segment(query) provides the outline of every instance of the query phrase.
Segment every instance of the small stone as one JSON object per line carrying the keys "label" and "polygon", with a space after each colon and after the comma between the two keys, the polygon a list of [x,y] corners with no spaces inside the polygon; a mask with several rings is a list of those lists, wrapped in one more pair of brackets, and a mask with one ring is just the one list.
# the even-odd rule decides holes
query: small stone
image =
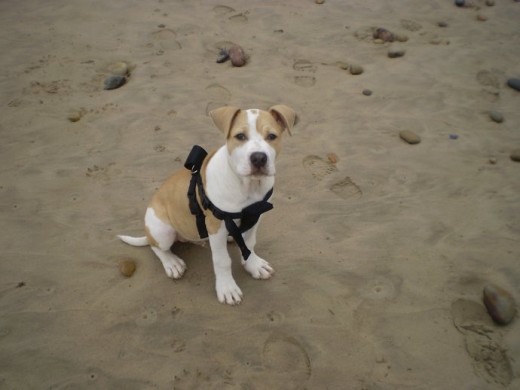
{"label": "small stone", "polygon": [[109,69],[112,75],[119,76],[126,76],[129,72],[129,67],[127,63],[125,62],[119,62],[112,64],[109,68]]}
{"label": "small stone", "polygon": [[82,116],[82,112],[76,111],[68,114],[67,119],[71,122],[76,122],[80,120]]}
{"label": "small stone", "polygon": [[496,165],[497,161],[498,160],[494,157],[490,157],[488,161],[490,163],[488,164],[495,165]]}
{"label": "small stone", "polygon": [[371,96],[373,92],[369,89],[365,89],[362,91],[363,95],[367,96]]}
{"label": "small stone", "polygon": [[364,70],[362,66],[360,65],[355,64],[351,64],[349,69],[351,74],[354,75],[358,75],[362,74]]}
{"label": "small stone", "polygon": [[516,162],[520,162],[520,149],[515,149],[517,150],[513,150],[510,155],[511,160]]}
{"label": "small stone", "polygon": [[393,46],[389,48],[388,53],[388,57],[391,58],[396,58],[403,57],[405,54],[405,49],[398,47]]}
{"label": "small stone", "polygon": [[491,111],[489,114],[490,118],[495,122],[497,123],[501,123],[504,121],[504,117],[503,116],[500,112],[496,111]]}
{"label": "small stone", "polygon": [[451,134],[450,133],[449,138],[453,140],[456,140],[460,137],[456,134]]}
{"label": "small stone", "polygon": [[512,88],[518,91],[520,91],[520,79],[511,78],[507,80],[507,85]]}
{"label": "small stone", "polygon": [[384,28],[380,27],[375,30],[373,34],[373,38],[382,40],[384,42],[393,42],[395,39],[394,34],[392,33],[388,30]]}
{"label": "small stone", "polygon": [[236,45],[234,45],[229,48],[228,54],[229,52],[229,57],[231,60],[232,65],[236,67],[240,67],[246,64],[246,56],[243,50],[240,46]]}
{"label": "small stone", "polygon": [[490,7],[495,5],[495,1],[493,0],[486,0],[485,4]]}
{"label": "small stone", "polygon": [[459,7],[463,7],[465,4],[465,0],[455,0],[455,5]]}
{"label": "small stone", "polygon": [[116,89],[122,86],[126,83],[126,77],[122,76],[111,76],[104,80],[104,88],[105,90],[109,90]]}
{"label": "small stone", "polygon": [[337,65],[340,69],[344,70],[348,70],[349,68],[349,64],[345,62],[339,61],[337,62],[336,63],[336,67]]}
{"label": "small stone", "polygon": [[448,26],[447,22],[443,21],[440,21],[437,23],[438,27],[444,28],[448,27]]}
{"label": "small stone", "polygon": [[407,42],[409,38],[408,37],[407,35],[403,34],[394,34],[395,38],[396,41],[401,42]]}
{"label": "small stone", "polygon": [[327,156],[327,158],[331,164],[336,164],[338,161],[338,156],[334,153],[328,153]]}
{"label": "small stone", "polygon": [[136,269],[136,264],[134,260],[129,258],[122,258],[119,262],[119,270],[122,275],[126,277],[131,277],[134,273]]}
{"label": "small stone", "polygon": [[399,132],[399,135],[401,139],[410,144],[417,144],[421,142],[421,138],[415,133],[409,130],[404,130]]}
{"label": "small stone", "polygon": [[224,48],[221,48],[217,57],[216,63],[222,63],[228,60],[229,59],[229,55],[228,51]]}
{"label": "small stone", "polygon": [[165,28],[166,27],[164,23],[163,25],[162,23],[158,25],[158,28]]}
{"label": "small stone", "polygon": [[480,14],[478,14],[476,18],[477,18],[478,21],[487,21],[488,17],[487,19],[487,16]]}
{"label": "small stone", "polygon": [[324,4],[325,0],[315,0],[315,3],[318,4]]}
{"label": "small stone", "polygon": [[516,313],[516,305],[513,297],[509,292],[495,285],[485,285],[483,292],[483,301],[490,315],[496,323],[503,325],[509,324],[513,319]]}

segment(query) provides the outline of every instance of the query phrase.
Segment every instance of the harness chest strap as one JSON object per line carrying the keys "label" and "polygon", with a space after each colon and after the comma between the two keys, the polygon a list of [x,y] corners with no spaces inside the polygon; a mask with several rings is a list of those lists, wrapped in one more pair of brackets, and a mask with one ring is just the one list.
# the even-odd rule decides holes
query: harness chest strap
{"label": "harness chest strap", "polygon": [[[200,172],[202,164],[208,153],[201,147],[195,144],[186,161],[185,167],[191,171],[192,175],[187,195],[188,195],[190,211],[196,218],[196,223],[200,238],[208,238],[208,232],[205,223],[205,215],[197,199],[197,188],[203,209],[209,209],[216,218],[225,222],[226,228],[239,247],[243,257],[246,261],[251,253],[244,240],[242,234],[253,227],[258,221],[262,214],[272,209],[273,205],[267,201],[273,195],[273,189],[267,192],[263,200],[257,202],[245,208],[240,212],[233,213],[224,211],[216,207],[205,193]],[[235,220],[240,218],[240,227],[236,225]]]}

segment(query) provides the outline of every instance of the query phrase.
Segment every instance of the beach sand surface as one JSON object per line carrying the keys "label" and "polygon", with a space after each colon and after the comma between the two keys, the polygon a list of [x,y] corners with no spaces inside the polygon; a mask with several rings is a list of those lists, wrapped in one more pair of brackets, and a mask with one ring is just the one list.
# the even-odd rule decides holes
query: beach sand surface
{"label": "beach sand surface", "polygon": [[[0,389],[465,389],[520,388],[520,320],[503,327],[493,323],[482,304],[483,287],[491,282],[507,290],[520,302],[520,163],[510,160],[511,151],[520,148],[520,93],[505,85],[508,78],[520,78],[520,2],[497,0],[494,6],[473,0],[474,7],[457,8],[452,1],[378,0],[327,1],[319,6],[313,1],[137,1],[24,0],[1,2],[0,157],[1,262],[0,267]],[[222,105],[266,109],[275,104],[291,105],[298,117],[291,136],[285,134],[278,162],[273,211],[266,214],[259,229],[257,250],[277,271],[270,281],[253,280],[241,267],[237,247],[230,243],[235,277],[245,296],[237,308],[217,303],[210,249],[185,243],[173,246],[189,267],[182,280],[170,280],[149,247],[135,248],[118,241],[116,234],[143,235],[143,214],[153,193],[168,176],[180,168],[194,143],[211,150],[225,141],[206,113]],[[244,67],[215,63],[220,48],[239,43],[249,57]],[[116,62],[126,62],[132,71],[126,84],[115,90],[102,89]],[[378,43],[371,36],[376,27],[384,27],[406,42]],[[134,259],[138,268],[130,279],[119,274],[118,261],[124,257]],[[422,140],[413,146],[398,138],[401,130],[414,131]],[[388,58],[389,49],[405,49],[404,57]],[[488,112],[499,111],[506,120],[495,124]],[[351,64],[363,66],[363,74],[351,75]]]}

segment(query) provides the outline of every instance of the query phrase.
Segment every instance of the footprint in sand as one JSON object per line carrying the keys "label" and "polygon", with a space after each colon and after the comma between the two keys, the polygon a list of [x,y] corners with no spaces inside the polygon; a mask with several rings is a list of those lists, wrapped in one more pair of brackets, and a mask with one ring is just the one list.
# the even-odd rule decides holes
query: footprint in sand
{"label": "footprint in sand", "polygon": [[386,274],[376,274],[370,279],[363,282],[358,294],[363,298],[370,300],[391,300],[395,298],[399,295],[402,283],[402,278],[396,275]]}
{"label": "footprint in sand", "polygon": [[330,188],[330,190],[340,197],[344,199],[358,199],[362,197],[362,192],[359,186],[355,183],[354,183],[350,177],[345,177],[344,179],[334,184]]}
{"label": "footprint in sand", "polygon": [[86,176],[97,180],[106,182],[111,180],[113,176],[116,176],[122,173],[121,169],[115,168],[116,162],[111,162],[105,167],[94,165],[91,167],[87,168]]}
{"label": "footprint in sand", "polygon": [[206,93],[206,97],[209,101],[206,106],[206,115],[208,115],[210,111],[223,106],[226,106],[232,96],[230,91],[224,87],[216,83],[214,83],[205,88]]}
{"label": "footprint in sand", "polygon": [[161,29],[152,33],[152,36],[155,41],[157,41],[159,47],[164,50],[178,50],[182,48],[181,44],[176,40],[177,33],[171,29]]}
{"label": "footprint in sand", "polygon": [[513,373],[510,361],[505,350],[501,345],[502,337],[500,333],[496,331],[496,327],[493,323],[482,304],[463,299],[458,299],[451,304],[451,313],[454,324],[458,331],[464,335],[465,346],[476,374],[485,380],[489,383],[496,383],[507,387],[511,382],[513,378]]}
{"label": "footprint in sand", "polygon": [[337,168],[331,163],[325,160],[318,156],[314,155],[308,155],[303,160],[303,165],[306,170],[311,173],[311,174],[316,180],[320,181],[327,176],[335,172],[337,172]]}
{"label": "footprint in sand", "polygon": [[264,367],[274,374],[280,374],[287,379],[287,383],[300,383],[309,379],[312,373],[311,361],[305,349],[298,340],[290,336],[279,333],[274,333],[269,336],[264,345],[263,354],[263,361]]}
{"label": "footprint in sand", "polygon": [[299,86],[308,88],[314,86],[316,82],[316,78],[309,74],[314,74],[317,70],[316,65],[307,60],[303,59],[299,59],[294,61],[293,65],[293,69],[299,73],[298,75],[294,76],[293,80],[295,84]]}

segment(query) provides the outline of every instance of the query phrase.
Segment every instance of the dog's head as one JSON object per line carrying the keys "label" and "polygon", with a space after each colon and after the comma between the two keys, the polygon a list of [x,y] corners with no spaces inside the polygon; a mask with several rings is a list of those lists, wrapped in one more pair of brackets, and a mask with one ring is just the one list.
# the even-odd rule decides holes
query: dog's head
{"label": "dog's head", "polygon": [[216,125],[226,136],[226,142],[232,168],[239,176],[254,177],[271,176],[275,175],[275,159],[280,150],[282,133],[286,130],[290,133],[295,121],[295,112],[290,107],[283,105],[275,105],[267,111],[256,109],[243,110],[239,108],[228,106],[219,108],[210,112],[210,116]]}

